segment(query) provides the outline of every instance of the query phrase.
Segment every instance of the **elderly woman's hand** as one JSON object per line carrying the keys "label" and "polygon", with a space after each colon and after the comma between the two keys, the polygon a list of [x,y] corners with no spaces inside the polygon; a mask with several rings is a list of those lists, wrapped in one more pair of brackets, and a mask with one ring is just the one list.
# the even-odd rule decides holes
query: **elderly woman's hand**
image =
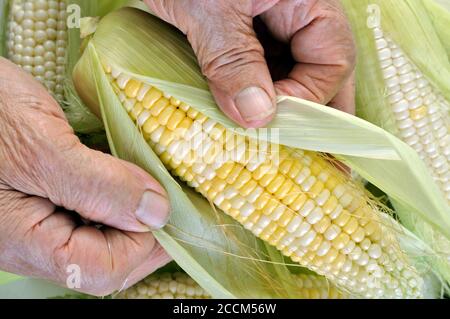
{"label": "elderly woman's hand", "polygon": [[[246,0],[238,1],[216,0],[145,0],[151,10],[161,18],[174,25],[187,35],[218,104],[227,115],[243,127],[258,127],[267,124],[274,116],[276,94],[294,96],[337,107],[350,113],[354,113],[354,94],[353,73],[355,61],[355,47],[349,24],[338,0]],[[255,33],[256,26],[259,21],[263,25],[262,32]],[[288,47],[287,53],[282,49],[283,45]]]}
{"label": "elderly woman's hand", "polygon": [[[77,290],[97,295],[105,295],[135,283],[168,262],[170,258],[153,238],[150,230],[161,228],[168,220],[169,206],[165,191],[153,178],[136,166],[83,146],[73,132],[57,103],[38,82],[7,60],[0,58],[0,269],[18,274],[46,279],[64,286],[72,268],[79,268],[80,285]],[[81,218],[105,225],[100,228],[82,222]],[[79,267],[70,268],[71,264]]]}

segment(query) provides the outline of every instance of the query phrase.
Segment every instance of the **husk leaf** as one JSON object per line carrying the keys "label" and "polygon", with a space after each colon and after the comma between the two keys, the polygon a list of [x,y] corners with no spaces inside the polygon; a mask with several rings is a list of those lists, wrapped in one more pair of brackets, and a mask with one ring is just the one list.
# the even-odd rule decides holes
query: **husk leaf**
{"label": "husk leaf", "polygon": [[[81,47],[82,41],[79,28],[68,28],[68,43],[66,68],[65,101],[63,104],[63,108],[68,119],[71,125],[76,132],[83,134],[88,134],[103,132],[103,124],[89,109],[81,100],[77,94],[72,81],[72,73],[74,67],[81,55]],[[127,4],[130,0],[66,0],[67,6],[72,5],[78,5],[80,9],[81,17],[101,17],[114,10]]]}
{"label": "husk leaf", "polygon": [[54,298],[60,296],[68,295],[81,296],[81,294],[77,294],[66,288],[62,288],[48,282],[40,280],[29,278],[21,278],[16,280],[1,284],[0,285],[0,299],[39,299]]}
{"label": "husk leaf", "polygon": [[439,0],[441,1],[433,0],[423,0],[425,6],[428,11],[429,15],[437,33],[442,43],[446,50],[449,60],[450,58],[450,1],[446,0]]}
{"label": "husk leaf", "polygon": [[7,40],[6,33],[8,29],[7,27],[9,8],[9,1],[7,0],[0,0],[0,56],[5,57],[7,53],[6,48],[7,43],[6,42]]}

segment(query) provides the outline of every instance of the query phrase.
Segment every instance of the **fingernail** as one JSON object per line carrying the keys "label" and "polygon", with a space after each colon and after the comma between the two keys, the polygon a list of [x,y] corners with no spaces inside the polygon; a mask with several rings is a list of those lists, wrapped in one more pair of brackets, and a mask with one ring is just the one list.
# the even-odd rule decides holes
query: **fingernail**
{"label": "fingernail", "polygon": [[246,122],[248,122],[266,119],[275,112],[275,107],[272,101],[266,92],[262,89],[258,87],[250,87],[243,90],[236,96],[235,101],[236,106],[242,117]]}
{"label": "fingernail", "polygon": [[167,224],[169,217],[169,203],[167,199],[161,195],[152,191],[145,191],[141,199],[140,203],[136,212],[136,216],[139,221],[144,224],[148,226],[153,230],[157,230],[162,228]]}

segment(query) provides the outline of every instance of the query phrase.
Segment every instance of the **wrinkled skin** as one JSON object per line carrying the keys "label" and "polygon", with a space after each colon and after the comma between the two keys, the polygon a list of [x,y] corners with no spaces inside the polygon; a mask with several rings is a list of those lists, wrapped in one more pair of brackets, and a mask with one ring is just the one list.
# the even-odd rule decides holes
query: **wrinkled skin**
{"label": "wrinkled skin", "polygon": [[[161,18],[177,27],[186,34],[197,56],[203,72],[209,81],[210,87],[221,109],[238,124],[245,127],[259,127],[268,123],[274,117],[276,95],[290,95],[329,105],[354,114],[354,71],[356,55],[354,42],[348,21],[338,0],[242,0],[238,1],[220,0],[145,0],[151,10]],[[269,57],[280,61],[292,59],[292,64],[283,66],[286,70],[275,70],[269,67],[273,61],[266,61]],[[256,35],[254,17],[258,17],[258,22],[264,25],[263,34]],[[287,56],[274,54],[282,46],[287,47]],[[275,73],[284,75],[278,79]]]}
{"label": "wrinkled skin", "polygon": [[[66,283],[68,265],[77,264],[81,270],[81,286],[78,290],[96,295],[105,295],[129,286],[168,262],[170,258],[153,238],[150,230],[160,228],[167,222],[169,207],[164,191],[153,178],[136,166],[89,149],[82,145],[73,133],[58,105],[37,82],[6,60],[0,58],[0,269],[24,275],[47,279],[61,285]],[[221,109],[236,122],[245,127],[258,127],[267,124],[274,116],[276,94],[290,95],[333,106],[350,113],[354,113],[354,80],[355,48],[348,23],[337,0],[145,0],[150,8],[163,19],[177,27],[186,34],[198,57],[199,62]],[[105,225],[100,228],[94,227],[93,222]]]}
{"label": "wrinkled skin", "polygon": [[[66,271],[69,265],[76,264],[81,268],[81,291],[96,295],[106,295],[136,282],[168,262],[170,258],[154,239],[149,230],[162,227],[167,221],[169,207],[164,190],[153,178],[137,167],[108,155],[89,149],[82,145],[74,134],[58,104],[37,81],[7,60],[0,58],[0,270],[46,279],[65,286],[68,275]],[[68,211],[74,211],[87,220],[108,225],[99,229],[81,222],[79,216]],[[140,203],[144,193],[150,194],[151,203]]]}

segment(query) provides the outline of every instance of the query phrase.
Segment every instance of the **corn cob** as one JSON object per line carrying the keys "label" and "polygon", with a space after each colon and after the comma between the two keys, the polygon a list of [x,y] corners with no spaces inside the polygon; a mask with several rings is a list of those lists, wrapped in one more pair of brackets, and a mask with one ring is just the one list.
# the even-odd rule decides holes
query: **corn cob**
{"label": "corn cob", "polygon": [[184,273],[165,273],[161,274],[152,275],[134,286],[120,293],[116,298],[123,299],[209,299],[210,297],[194,280]]}
{"label": "corn cob", "polygon": [[169,170],[199,192],[224,212],[238,221],[256,236],[274,246],[294,261],[326,277],[334,284],[346,289],[353,295],[371,298],[414,298],[422,296],[422,281],[398,246],[395,236],[388,226],[382,224],[380,212],[372,206],[362,190],[348,182],[348,177],[319,154],[256,141],[233,133],[188,105],[109,66],[105,66],[105,70],[118,97],[148,142]]}
{"label": "corn cob", "polygon": [[385,92],[395,119],[395,134],[406,143],[417,151],[422,160],[427,164],[435,181],[439,185],[447,200],[450,204],[450,122],[449,118],[450,104],[439,91],[426,78],[415,64],[410,61],[399,46],[382,32],[381,26],[373,28],[379,60],[385,82],[386,88]]}
{"label": "corn cob", "polygon": [[[152,275],[134,286],[120,293],[116,298],[123,299],[209,299],[210,297],[198,284],[187,275],[182,273],[164,273],[159,275]],[[295,277],[295,285],[300,292],[298,298],[305,299],[341,299],[347,296],[341,292],[336,288],[330,285],[324,278],[314,275],[300,274]]]}
{"label": "corn cob", "polygon": [[67,41],[66,14],[66,4],[64,0],[12,0],[8,24],[7,47],[7,57],[26,71],[31,74],[47,88],[55,97],[59,101],[63,101],[64,90],[63,86],[65,71],[65,60]]}

